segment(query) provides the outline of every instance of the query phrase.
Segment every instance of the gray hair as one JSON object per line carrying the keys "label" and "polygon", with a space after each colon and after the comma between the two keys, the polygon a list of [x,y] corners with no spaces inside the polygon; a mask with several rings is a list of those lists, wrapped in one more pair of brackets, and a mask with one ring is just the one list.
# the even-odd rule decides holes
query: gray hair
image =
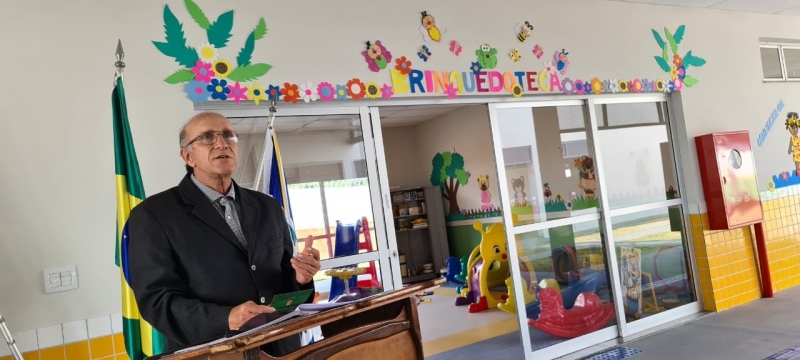
{"label": "gray hair", "polygon": [[[187,134],[186,131],[186,127],[193,122],[200,119],[208,117],[220,117],[228,119],[224,115],[214,112],[202,112],[195,115],[191,118],[180,128],[179,135],[179,144],[180,148],[184,148],[189,152],[191,145],[186,145],[187,140],[186,139]],[[188,174],[193,174],[193,168],[186,163],[185,167]]]}

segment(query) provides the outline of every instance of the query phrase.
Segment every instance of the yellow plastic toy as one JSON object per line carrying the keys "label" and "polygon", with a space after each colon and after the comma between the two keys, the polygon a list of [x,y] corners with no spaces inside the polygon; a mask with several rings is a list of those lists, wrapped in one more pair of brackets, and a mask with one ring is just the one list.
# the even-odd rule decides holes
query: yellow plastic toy
{"label": "yellow plastic toy", "polygon": [[480,232],[482,236],[481,243],[471,253],[467,262],[468,268],[467,284],[462,288],[461,295],[456,301],[456,305],[469,305],[469,312],[473,313],[495,308],[500,301],[505,301],[505,294],[501,294],[498,299],[488,290],[493,286],[504,284],[509,275],[508,264],[508,252],[505,237],[504,227],[502,223],[491,224],[486,231],[480,221],[476,221],[473,225],[474,229]]}

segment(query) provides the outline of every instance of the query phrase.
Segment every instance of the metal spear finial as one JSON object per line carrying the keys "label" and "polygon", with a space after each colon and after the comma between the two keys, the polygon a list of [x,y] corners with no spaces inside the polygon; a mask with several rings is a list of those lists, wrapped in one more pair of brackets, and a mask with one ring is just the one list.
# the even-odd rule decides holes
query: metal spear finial
{"label": "metal spear finial", "polygon": [[115,66],[117,70],[118,73],[121,74],[126,66],[123,60],[124,60],[124,51],[121,42],[121,38],[118,42],[118,43],[116,51],[116,55],[117,61],[115,62]]}
{"label": "metal spear finial", "polygon": [[269,109],[270,114],[268,127],[270,131],[272,131],[275,118],[275,113],[277,112],[276,105],[276,99],[274,99],[278,96],[275,96],[271,101],[271,105]]}

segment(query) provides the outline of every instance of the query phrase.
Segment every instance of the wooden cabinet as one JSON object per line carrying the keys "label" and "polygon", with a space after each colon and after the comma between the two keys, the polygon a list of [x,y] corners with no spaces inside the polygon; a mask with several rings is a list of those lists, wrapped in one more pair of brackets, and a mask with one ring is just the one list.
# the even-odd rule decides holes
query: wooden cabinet
{"label": "wooden cabinet", "polygon": [[449,250],[447,238],[442,196],[440,187],[420,187],[400,190],[391,192],[391,197],[398,251],[400,255],[400,267],[403,283],[417,282],[432,279],[440,276],[440,269],[444,267],[449,256]]}

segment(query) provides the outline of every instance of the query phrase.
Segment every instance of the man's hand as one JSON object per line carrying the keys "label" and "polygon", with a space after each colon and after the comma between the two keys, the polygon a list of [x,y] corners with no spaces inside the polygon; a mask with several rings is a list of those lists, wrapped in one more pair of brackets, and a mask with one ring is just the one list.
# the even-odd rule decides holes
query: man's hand
{"label": "man's hand", "polygon": [[296,258],[291,258],[291,263],[296,272],[296,280],[300,285],[304,285],[313,280],[313,276],[318,272],[321,266],[320,263],[320,256],[319,251],[313,248],[313,236],[309,235],[305,242],[305,246],[302,252],[298,253]]}
{"label": "man's hand", "polygon": [[229,316],[229,330],[237,330],[254,317],[260,314],[275,312],[275,309],[269,306],[259,305],[252,301],[248,301],[232,309],[232,310]]}

